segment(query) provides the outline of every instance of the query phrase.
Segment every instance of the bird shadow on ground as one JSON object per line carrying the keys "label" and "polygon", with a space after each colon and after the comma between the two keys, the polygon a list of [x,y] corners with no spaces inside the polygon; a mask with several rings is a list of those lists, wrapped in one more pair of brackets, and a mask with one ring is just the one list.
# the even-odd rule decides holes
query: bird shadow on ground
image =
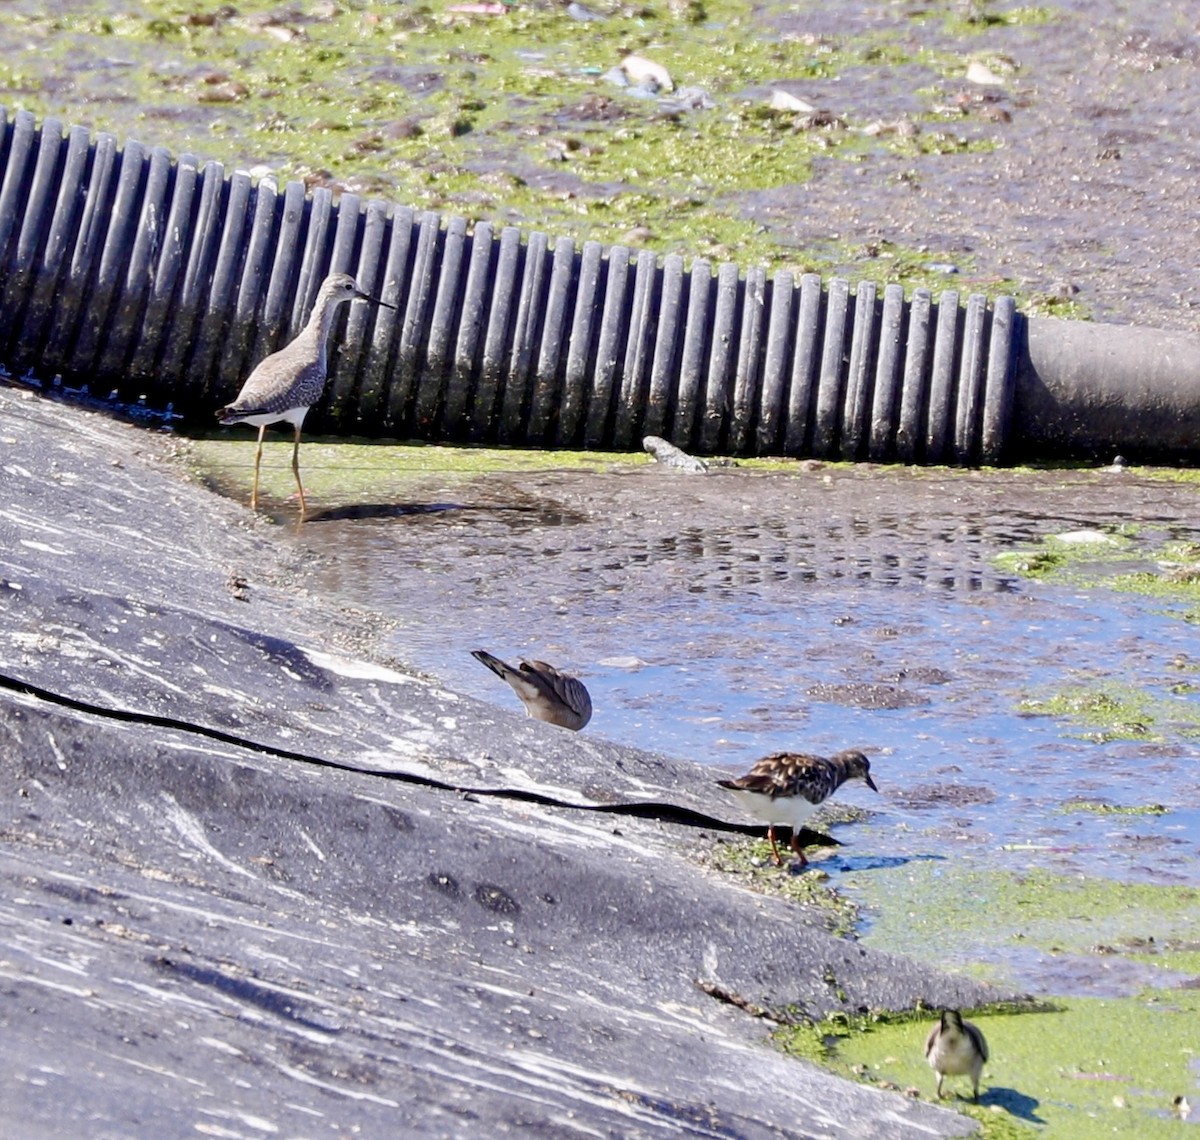
{"label": "bird shadow on ground", "polygon": [[390,518],[451,512],[484,512],[490,514],[517,512],[525,514],[537,512],[537,508],[528,506],[510,506],[476,505],[456,503],[355,503],[324,509],[309,513],[305,520],[307,524],[325,522]]}
{"label": "bird shadow on ground", "polygon": [[828,872],[848,872],[865,871],[894,868],[918,861],[945,861],[945,856],[932,854],[896,856],[873,855],[853,856],[836,854],[820,860],[819,868]]}
{"label": "bird shadow on ground", "polygon": [[1001,1108],[1014,1117],[1035,1124],[1046,1124],[1045,1119],[1039,1116],[1036,1111],[1040,1103],[1038,1099],[1021,1093],[1015,1089],[991,1086],[979,1098],[977,1103],[981,1106]]}

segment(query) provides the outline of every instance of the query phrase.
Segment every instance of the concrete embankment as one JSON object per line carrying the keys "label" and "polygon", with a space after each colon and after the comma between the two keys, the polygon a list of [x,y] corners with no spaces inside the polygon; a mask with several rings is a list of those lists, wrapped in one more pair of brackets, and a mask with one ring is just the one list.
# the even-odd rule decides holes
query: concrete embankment
{"label": "concrete embankment", "polygon": [[817,1016],[840,1009],[974,1004],[1007,995],[831,936],[816,913],[721,881],[689,857],[702,832],[734,821],[706,769],[568,733],[453,693],[372,656],[369,623],[310,594],[284,534],[187,478],[169,438],[11,388],[0,388],[0,764],[5,818],[0,833],[1,1104],[20,1137],[277,1134],[464,1135],[954,1136],[972,1129],[971,1121],[928,1104],[848,1083],[769,1048],[766,1022],[736,1003]]}

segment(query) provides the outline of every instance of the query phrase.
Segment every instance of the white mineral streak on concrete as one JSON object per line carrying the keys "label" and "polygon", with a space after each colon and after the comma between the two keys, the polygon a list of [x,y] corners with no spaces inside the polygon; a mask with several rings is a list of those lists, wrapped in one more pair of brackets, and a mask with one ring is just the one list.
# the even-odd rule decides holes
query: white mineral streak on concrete
{"label": "white mineral streak on concrete", "polygon": [[166,820],[178,833],[184,842],[209,859],[237,875],[252,879],[258,879],[256,875],[227,857],[210,843],[199,820],[180,806],[170,793],[163,793],[161,799],[166,804],[165,811]]}
{"label": "white mineral streak on concrete", "polygon": [[95,996],[94,990],[89,987],[83,987],[73,986],[52,982],[38,975],[24,972],[19,972],[0,967],[0,978],[7,978],[13,981],[29,985],[35,985],[48,990],[65,993],[82,998],[91,998]]}
{"label": "white mineral streak on concrete", "polygon": [[159,663],[142,658],[118,654],[111,646],[95,640],[81,631],[70,629],[64,626],[47,626],[45,631],[61,634],[63,638],[61,652],[69,657],[73,651],[75,656],[98,661],[106,661],[118,664],[168,690],[182,696],[190,696],[190,690],[167,680],[158,669]]}
{"label": "white mineral streak on concrete", "polygon": [[297,828],[297,832],[305,844],[312,852],[317,857],[320,862],[326,862],[326,856],[322,850],[303,828]]}
{"label": "white mineral streak on concrete", "polygon": [[46,731],[47,740],[55,756],[56,764],[60,771],[66,771],[67,767],[66,758],[56,741],[53,733]]}
{"label": "white mineral streak on concrete", "polygon": [[21,545],[31,549],[46,553],[62,556],[69,556],[75,552],[38,541],[27,539],[19,539]]}
{"label": "white mineral streak on concrete", "polygon": [[[197,1109],[201,1114],[218,1119],[233,1121],[259,1132],[274,1134],[280,1131],[279,1127],[271,1121],[236,1110],[204,1108]],[[228,1134],[234,1137],[241,1137],[243,1133],[238,1132]]]}
{"label": "white mineral streak on concrete", "polygon": [[330,673],[349,679],[377,681],[400,685],[422,684],[418,679],[374,663],[335,655],[311,648],[298,647],[314,665]]}
{"label": "white mineral streak on concrete", "polygon": [[29,513],[15,509],[0,509],[0,519],[7,519],[16,527],[34,531],[46,535],[62,535],[66,533],[63,529],[47,523],[39,517]]}
{"label": "white mineral streak on concrete", "polygon": [[399,1102],[317,1079],[306,1072],[274,1061],[274,1066],[277,1070],[301,1083],[307,1084],[353,1100],[365,1101],[382,1105],[382,1106],[400,1108]]}

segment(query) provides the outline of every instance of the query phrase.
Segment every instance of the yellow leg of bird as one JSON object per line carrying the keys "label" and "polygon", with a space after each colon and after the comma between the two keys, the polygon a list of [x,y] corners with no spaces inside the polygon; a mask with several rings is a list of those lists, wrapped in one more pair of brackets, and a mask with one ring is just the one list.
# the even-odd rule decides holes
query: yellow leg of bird
{"label": "yellow leg of bird", "polygon": [[265,425],[260,425],[259,429],[252,488],[252,492],[250,504],[252,510],[257,510],[257,498],[259,482],[259,475],[265,430]]}
{"label": "yellow leg of bird", "polygon": [[306,504],[303,486],[300,478],[298,456],[301,434],[301,427],[295,426],[295,432],[292,467],[298,489],[300,504],[300,519],[304,519],[306,515]]}

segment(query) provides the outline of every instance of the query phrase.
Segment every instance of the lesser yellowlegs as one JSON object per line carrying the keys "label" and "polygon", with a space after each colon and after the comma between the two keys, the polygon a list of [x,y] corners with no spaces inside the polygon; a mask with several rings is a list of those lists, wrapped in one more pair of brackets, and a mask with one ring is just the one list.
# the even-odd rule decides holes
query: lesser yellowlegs
{"label": "lesser yellowlegs", "polygon": [[299,494],[301,520],[306,514],[305,495],[299,472],[298,455],[303,421],[308,410],[321,396],[327,377],[327,344],[338,306],[348,301],[373,299],[360,289],[352,276],[339,272],[328,276],[320,288],[311,315],[301,332],[284,348],[264,358],[252,371],[233,402],[218,410],[217,416],[221,424],[248,423],[259,427],[251,500],[251,510],[256,508],[265,426],[277,422],[288,422],[295,428],[292,467]]}

